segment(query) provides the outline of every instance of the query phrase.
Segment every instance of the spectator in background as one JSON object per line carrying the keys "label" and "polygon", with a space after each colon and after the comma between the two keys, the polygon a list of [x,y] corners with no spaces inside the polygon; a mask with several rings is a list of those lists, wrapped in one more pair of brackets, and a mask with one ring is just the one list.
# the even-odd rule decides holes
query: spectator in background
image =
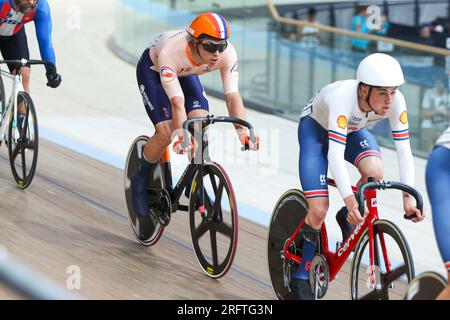
{"label": "spectator in background", "polygon": [[444,81],[442,77],[438,77],[435,82],[435,87],[427,90],[424,95],[422,103],[421,116],[421,135],[422,149],[429,152],[435,141],[440,135],[449,125],[450,97],[449,92],[445,85]]}
{"label": "spectator in background", "polygon": [[419,34],[420,38],[418,40],[421,44],[432,45],[434,44],[434,41],[432,37],[432,25],[429,23],[424,23],[419,26]]}
{"label": "spectator in background", "polygon": [[[315,47],[319,45],[319,29],[315,27],[311,26],[305,26],[301,29],[300,36],[300,42],[302,46],[309,48]],[[317,14],[317,10],[313,7],[308,8],[308,15],[307,22],[315,24],[320,24],[318,20],[316,18]]]}
{"label": "spectator in background", "polygon": [[[351,26],[351,30],[359,33],[368,34],[369,32],[366,19],[367,15],[367,10],[368,6],[362,5],[358,5],[355,16],[353,18]],[[358,38],[354,37],[356,38],[352,38],[352,51],[357,52],[367,53],[369,47],[370,39]]]}

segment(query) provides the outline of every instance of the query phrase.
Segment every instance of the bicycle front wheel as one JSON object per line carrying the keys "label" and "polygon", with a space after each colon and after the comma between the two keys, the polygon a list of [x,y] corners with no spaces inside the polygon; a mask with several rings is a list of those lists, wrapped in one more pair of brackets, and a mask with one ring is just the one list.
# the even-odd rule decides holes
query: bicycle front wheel
{"label": "bicycle front wheel", "polygon": [[[305,219],[308,211],[307,202],[302,192],[296,189],[291,189],[283,194],[274,208],[270,222],[267,239],[267,255],[268,269],[273,290],[276,297],[281,300],[291,300],[295,298],[289,287],[290,278],[291,274],[295,272],[298,266],[295,262],[286,258],[284,252],[285,245],[301,222]],[[290,252],[296,254],[300,244],[297,240],[291,244]]]}
{"label": "bicycle front wheel", "polygon": [[[225,275],[231,266],[236,252],[238,236],[238,219],[237,204],[234,192],[229,178],[223,168],[218,163],[208,163],[203,165],[203,178],[198,171],[193,180],[189,200],[189,205],[190,227],[194,252],[203,271],[209,276],[213,278],[219,278]],[[200,193],[203,192],[203,207],[200,202]]]}
{"label": "bicycle front wheel", "polygon": [[[350,278],[350,294],[352,299],[375,299],[384,300],[401,299],[407,285],[411,282],[415,275],[413,259],[407,242],[404,236],[398,227],[392,222],[385,220],[376,220],[374,224],[374,265],[370,267],[369,234],[367,229],[362,236],[356,248],[352,263]],[[372,285],[371,276],[371,268],[373,268],[375,275],[375,286]]]}
{"label": "bicycle front wheel", "polygon": [[28,93],[24,92],[19,92],[17,99],[17,110],[11,112],[8,131],[8,138],[9,160],[13,176],[19,188],[24,189],[29,186],[34,176],[37,164],[39,139],[37,118],[35,108],[32,100]]}

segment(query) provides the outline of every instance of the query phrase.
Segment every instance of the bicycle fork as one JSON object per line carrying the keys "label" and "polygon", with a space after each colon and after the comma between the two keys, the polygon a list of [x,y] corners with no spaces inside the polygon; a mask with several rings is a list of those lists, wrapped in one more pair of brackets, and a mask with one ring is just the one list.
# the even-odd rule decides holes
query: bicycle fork
{"label": "bicycle fork", "polygon": [[[379,254],[377,246],[377,240],[375,237],[374,222],[379,219],[378,216],[377,205],[376,190],[367,190],[365,194],[367,200],[367,204],[369,211],[374,213],[372,217],[369,222],[369,248],[370,264],[369,268],[370,276],[370,289],[374,289],[381,290],[382,288],[381,279],[376,279],[376,266],[380,267]],[[378,235],[380,242],[381,247],[386,270],[387,273],[391,272],[391,263],[388,256],[386,246],[385,238],[383,233],[379,233]],[[391,282],[390,287],[394,286]],[[381,270],[378,270],[380,274],[381,274]]]}

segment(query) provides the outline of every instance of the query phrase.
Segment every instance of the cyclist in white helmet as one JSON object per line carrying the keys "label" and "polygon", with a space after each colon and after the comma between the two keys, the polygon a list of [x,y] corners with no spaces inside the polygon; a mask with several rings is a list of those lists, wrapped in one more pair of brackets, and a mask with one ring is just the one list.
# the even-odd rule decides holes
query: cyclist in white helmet
{"label": "cyclist in white helmet", "polygon": [[[388,117],[398,156],[400,179],[405,184],[414,186],[414,164],[409,139],[408,119],[405,99],[398,89],[404,82],[403,72],[398,62],[388,54],[374,53],[362,60],[357,69],[356,80],[345,80],[332,83],[321,89],[311,100],[302,112],[298,132],[300,148],[299,165],[299,176],[303,190],[308,202],[308,211],[302,231],[302,261],[289,284],[297,299],[314,299],[309,280],[309,271],[316,247],[317,239],[329,206],[328,189],[326,180],[328,164],[335,181],[346,206],[338,212],[337,219],[342,229],[344,241],[351,233],[355,225],[363,223],[364,219],[359,212],[357,201],[352,191],[349,177],[346,169],[345,160],[356,166],[361,176],[357,186],[367,181],[368,176],[380,180],[384,177],[380,149],[375,139],[367,129]],[[416,215],[412,222],[419,222],[425,217],[425,213],[419,211],[413,204],[409,195],[403,193],[403,207],[407,215]]]}

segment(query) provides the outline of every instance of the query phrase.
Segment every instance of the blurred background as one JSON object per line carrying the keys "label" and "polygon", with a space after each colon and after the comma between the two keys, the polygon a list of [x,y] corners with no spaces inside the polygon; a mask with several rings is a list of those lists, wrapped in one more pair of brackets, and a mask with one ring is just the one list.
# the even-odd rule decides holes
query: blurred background
{"label": "blurred background", "polygon": [[[447,39],[450,35],[450,1],[444,0],[304,1],[230,0],[226,1],[184,0],[119,0],[115,14],[115,31],[112,41],[115,49],[130,61],[135,62],[152,37],[166,30],[184,28],[199,12],[216,11],[229,19],[232,30],[231,40],[239,53],[240,67],[240,91],[248,107],[297,121],[301,109],[315,92],[325,85],[337,80],[354,78],[358,63],[367,55],[374,52],[385,52],[395,57],[403,67],[407,82],[401,89],[406,98],[408,107],[412,147],[415,155],[426,157],[436,139],[450,123],[449,74],[450,60],[448,60]],[[209,94],[220,95],[222,90],[218,74],[209,74],[202,77],[202,82]],[[373,129],[383,146],[393,147],[387,121]],[[366,38],[359,38],[345,33],[346,29],[370,36]],[[355,22],[359,15],[364,23],[360,30],[355,30]],[[387,37],[386,41],[381,41],[369,35]],[[300,25],[298,21],[310,21],[311,25]]]}

